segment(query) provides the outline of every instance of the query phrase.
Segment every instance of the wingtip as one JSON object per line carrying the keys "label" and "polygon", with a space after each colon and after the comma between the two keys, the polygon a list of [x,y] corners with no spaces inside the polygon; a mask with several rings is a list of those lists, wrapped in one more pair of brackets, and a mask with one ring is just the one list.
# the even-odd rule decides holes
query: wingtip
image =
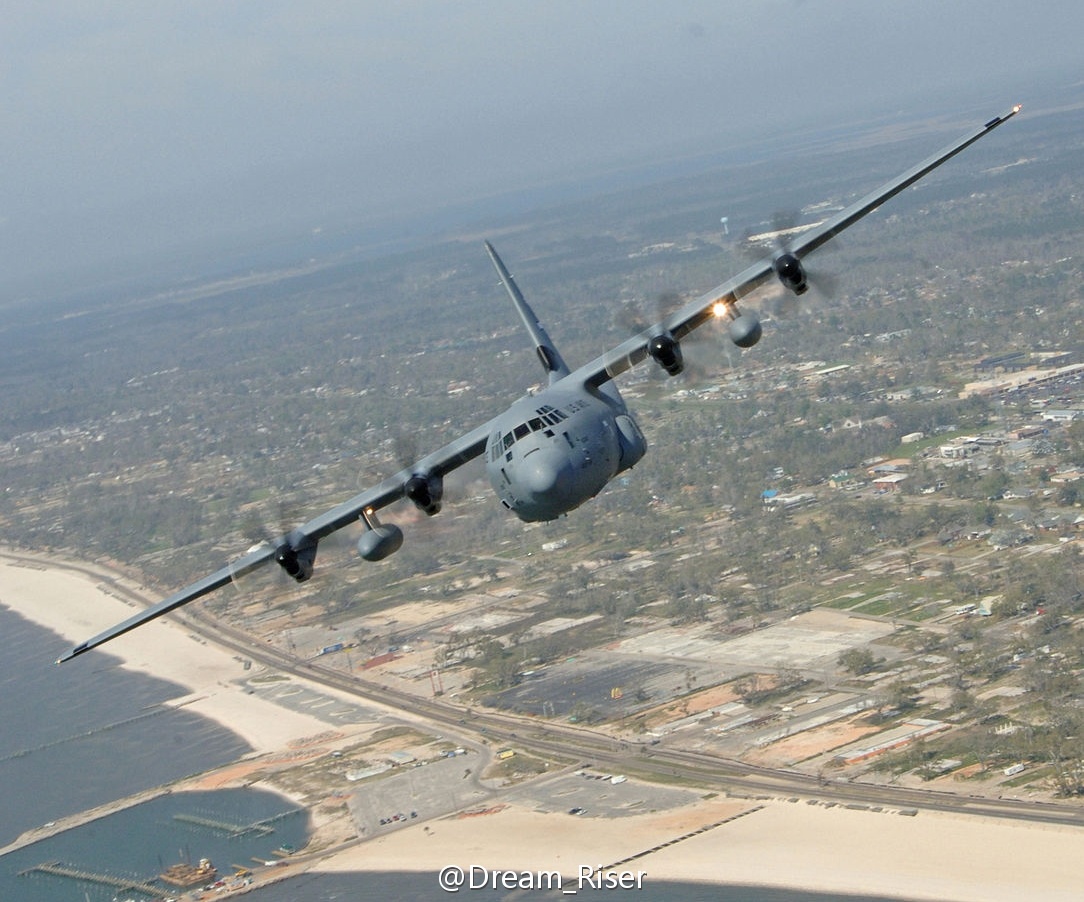
{"label": "wingtip", "polygon": [[56,659],[55,663],[58,665],[62,664],[70,660],[88,650],[88,646],[86,642],[74,647],[67,652]]}
{"label": "wingtip", "polygon": [[984,124],[984,129],[991,129],[1010,119],[1022,110],[1023,104],[1018,103],[1013,106],[1005,113],[995,117]]}

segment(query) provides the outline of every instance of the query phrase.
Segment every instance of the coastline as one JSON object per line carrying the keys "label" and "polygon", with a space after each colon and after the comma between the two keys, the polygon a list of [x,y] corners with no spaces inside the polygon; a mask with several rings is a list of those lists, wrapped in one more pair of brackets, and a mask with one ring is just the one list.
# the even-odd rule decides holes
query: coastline
{"label": "coastline", "polygon": [[[398,871],[433,874],[448,865],[508,871],[556,871],[575,880],[581,866],[645,872],[647,884],[670,881],[769,886],[784,889],[874,895],[913,900],[1008,902],[1027,896],[1055,902],[1079,898],[1079,850],[1084,836],[1079,828],[922,811],[914,818],[803,801],[750,801],[715,796],[681,808],[610,819],[542,813],[511,804],[495,806],[491,813],[441,818],[387,833],[301,866],[313,872]],[[246,672],[233,653],[213,647],[166,618],[117,639],[105,650],[124,667],[179,684],[189,693],[176,701],[238,733],[254,748],[248,758],[283,750],[327,730],[327,723],[247,694],[238,681]],[[87,569],[102,576],[100,580],[42,556],[0,550],[0,604],[74,643],[131,614],[133,606],[109,591],[123,578],[92,564]],[[66,664],[77,681],[80,660]],[[128,581],[124,591],[139,591]]]}
{"label": "coastline", "polygon": [[[1080,828],[1022,824],[992,818],[921,812],[916,817],[778,800],[740,803],[728,798],[700,802],[681,810],[609,820],[540,813],[511,807],[490,815],[466,819],[446,818],[425,828],[413,827],[340,852],[312,869],[331,872],[430,871],[436,890],[438,870],[446,865],[529,872],[555,870],[574,881],[581,865],[644,874],[644,887],[665,882],[760,886],[811,892],[883,896],[891,899],[951,902],[1015,902],[1024,897],[1053,902],[1079,899],[1079,854],[1082,837]],[[738,806],[747,814],[718,823]],[[678,836],[686,838],[657,847]]]}
{"label": "coastline", "polygon": [[[188,693],[170,702],[172,707],[184,707],[233,731],[252,747],[251,757],[283,749],[290,744],[328,731],[327,723],[246,693],[237,681],[247,675],[240,660],[228,651],[213,646],[188,632],[183,625],[164,617],[109,643],[103,652],[121,660],[118,666],[181,685]],[[122,583],[124,577],[102,571],[102,581],[82,572],[53,565],[43,556],[0,549],[0,604],[25,619],[54,632],[74,644],[132,615],[136,607],[111,593],[107,581]],[[77,683],[82,659],[63,664]],[[126,583],[125,589],[139,596],[139,587]],[[103,570],[90,564],[88,569]]]}

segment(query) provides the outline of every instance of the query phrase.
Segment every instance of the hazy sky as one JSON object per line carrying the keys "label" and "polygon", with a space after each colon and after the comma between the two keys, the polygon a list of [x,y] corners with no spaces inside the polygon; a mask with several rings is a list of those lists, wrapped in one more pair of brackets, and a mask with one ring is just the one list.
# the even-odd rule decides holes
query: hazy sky
{"label": "hazy sky", "polygon": [[992,115],[1019,100],[1042,103],[1020,90],[1042,76],[1058,87],[1084,78],[1084,4],[1073,0],[625,0],[342,2],[260,0],[18,3],[0,0],[0,124],[0,288],[37,271],[63,270],[94,258],[138,256],[280,226],[299,230],[520,187],[617,165],[718,148],[789,120],[808,123],[883,109],[943,108],[948,99]]}

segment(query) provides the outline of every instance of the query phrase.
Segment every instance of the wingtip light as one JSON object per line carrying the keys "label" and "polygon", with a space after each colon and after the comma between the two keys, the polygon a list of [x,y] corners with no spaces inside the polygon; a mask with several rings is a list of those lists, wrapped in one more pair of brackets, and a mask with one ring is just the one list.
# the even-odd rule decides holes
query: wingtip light
{"label": "wingtip light", "polygon": [[74,647],[56,659],[56,664],[59,665],[68,661],[88,650],[89,650],[87,643],[82,643],[79,645]]}

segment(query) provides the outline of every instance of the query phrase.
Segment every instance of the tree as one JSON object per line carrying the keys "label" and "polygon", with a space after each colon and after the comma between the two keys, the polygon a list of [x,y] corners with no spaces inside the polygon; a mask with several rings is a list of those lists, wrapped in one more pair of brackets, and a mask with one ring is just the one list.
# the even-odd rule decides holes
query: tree
{"label": "tree", "polygon": [[885,699],[888,706],[902,713],[909,711],[917,706],[918,694],[914,686],[901,681],[897,681],[888,687]]}
{"label": "tree", "polygon": [[848,671],[856,675],[864,675],[874,670],[880,663],[868,648],[852,648],[841,653],[837,661],[839,665]]}
{"label": "tree", "polygon": [[683,625],[693,623],[704,622],[708,620],[708,610],[707,599],[703,594],[695,597],[684,595],[672,600],[669,604],[667,609],[672,622],[676,625]]}

